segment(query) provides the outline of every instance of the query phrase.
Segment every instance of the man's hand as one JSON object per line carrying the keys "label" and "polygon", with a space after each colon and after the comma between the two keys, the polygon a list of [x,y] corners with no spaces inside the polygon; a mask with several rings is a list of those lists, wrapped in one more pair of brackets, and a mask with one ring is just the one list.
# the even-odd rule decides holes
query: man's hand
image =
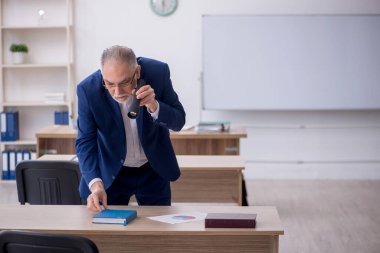
{"label": "man's hand", "polygon": [[107,203],[107,195],[104,188],[103,184],[101,181],[93,183],[90,190],[91,192],[87,199],[87,209],[94,212],[98,212],[102,211],[102,206],[101,208],[100,201],[104,208],[108,208]]}
{"label": "man's hand", "polygon": [[136,95],[138,99],[141,99],[140,104],[140,106],[146,106],[151,113],[154,113],[157,109],[157,102],[155,98],[155,93],[153,88],[149,85],[143,85],[136,93]]}

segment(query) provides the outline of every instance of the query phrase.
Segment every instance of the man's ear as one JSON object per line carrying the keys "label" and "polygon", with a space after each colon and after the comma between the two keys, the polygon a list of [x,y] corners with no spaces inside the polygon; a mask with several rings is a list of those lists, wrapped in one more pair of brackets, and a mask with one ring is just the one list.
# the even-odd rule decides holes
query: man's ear
{"label": "man's ear", "polygon": [[137,65],[136,72],[137,79],[140,79],[141,75],[141,66],[139,65]]}

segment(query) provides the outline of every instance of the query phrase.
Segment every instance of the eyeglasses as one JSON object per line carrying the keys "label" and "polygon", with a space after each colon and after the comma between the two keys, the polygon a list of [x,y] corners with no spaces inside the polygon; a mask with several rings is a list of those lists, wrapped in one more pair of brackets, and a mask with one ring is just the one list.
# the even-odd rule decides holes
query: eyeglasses
{"label": "eyeglasses", "polygon": [[103,86],[107,89],[113,89],[117,87],[122,88],[127,88],[132,87],[134,79],[136,74],[136,70],[135,70],[133,75],[130,81],[124,81],[118,84],[110,83],[106,83],[103,78],[102,82],[103,80]]}

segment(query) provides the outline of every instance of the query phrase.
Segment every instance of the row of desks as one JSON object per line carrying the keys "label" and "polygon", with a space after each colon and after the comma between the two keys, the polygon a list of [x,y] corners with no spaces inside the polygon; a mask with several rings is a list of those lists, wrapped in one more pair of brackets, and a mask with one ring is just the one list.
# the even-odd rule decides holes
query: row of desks
{"label": "row of desks", "polygon": [[[203,132],[201,133],[193,129],[187,130],[183,130],[179,132],[170,132],[170,137],[174,150],[177,155],[240,155],[240,139],[248,137],[247,136],[245,129],[238,127],[232,127],[229,132]],[[58,154],[75,154],[75,140],[77,135],[77,131],[66,125],[52,125],[40,130],[36,133],[37,143],[37,158],[48,152],[55,152]]]}
{"label": "row of desks", "polygon": [[[127,226],[98,224],[91,224],[92,213],[86,210],[85,206],[62,206],[0,205],[0,230],[9,229],[31,230],[43,232],[73,234],[87,237],[93,240],[102,252],[243,252],[256,252],[275,253],[279,251],[279,235],[285,234],[275,207],[242,206],[242,191],[244,163],[240,155],[240,138],[246,138],[245,130],[235,129],[228,133],[213,134],[200,134],[193,131],[182,131],[178,133],[171,133],[171,138],[177,157],[182,174],[179,180],[172,183],[172,201],[181,205],[160,207],[146,206],[115,206],[110,208],[119,209],[136,209],[139,217]],[[204,229],[204,221],[199,221],[172,225],[151,220],[146,217],[189,212],[206,212],[257,213],[256,229]],[[38,157],[46,151],[54,150],[60,154],[75,154],[74,143],[77,133],[66,126],[51,126],[37,133],[37,153]],[[39,159],[72,159],[75,155],[45,155]],[[189,206],[189,202],[204,203],[201,205],[193,204]]]}

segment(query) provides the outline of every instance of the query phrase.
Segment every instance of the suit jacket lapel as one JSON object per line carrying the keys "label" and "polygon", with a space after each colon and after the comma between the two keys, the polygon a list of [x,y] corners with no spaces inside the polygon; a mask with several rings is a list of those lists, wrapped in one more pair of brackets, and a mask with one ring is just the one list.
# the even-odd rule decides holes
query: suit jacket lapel
{"label": "suit jacket lapel", "polygon": [[[141,143],[143,140],[143,136],[142,132],[143,122],[144,115],[143,114],[145,113],[146,109],[145,107],[139,107],[139,114],[137,118],[136,119],[137,126],[139,138]],[[141,66],[140,74],[140,78],[144,79],[144,70]],[[145,112],[144,110],[145,108]],[[146,82],[146,79],[145,80]]]}
{"label": "suit jacket lapel", "polygon": [[112,114],[115,121],[118,127],[118,129],[123,129],[123,133],[124,131],[124,125],[123,120],[121,115],[121,111],[119,105],[112,97],[106,89],[104,89],[104,94],[109,105],[108,109],[110,114]]}

